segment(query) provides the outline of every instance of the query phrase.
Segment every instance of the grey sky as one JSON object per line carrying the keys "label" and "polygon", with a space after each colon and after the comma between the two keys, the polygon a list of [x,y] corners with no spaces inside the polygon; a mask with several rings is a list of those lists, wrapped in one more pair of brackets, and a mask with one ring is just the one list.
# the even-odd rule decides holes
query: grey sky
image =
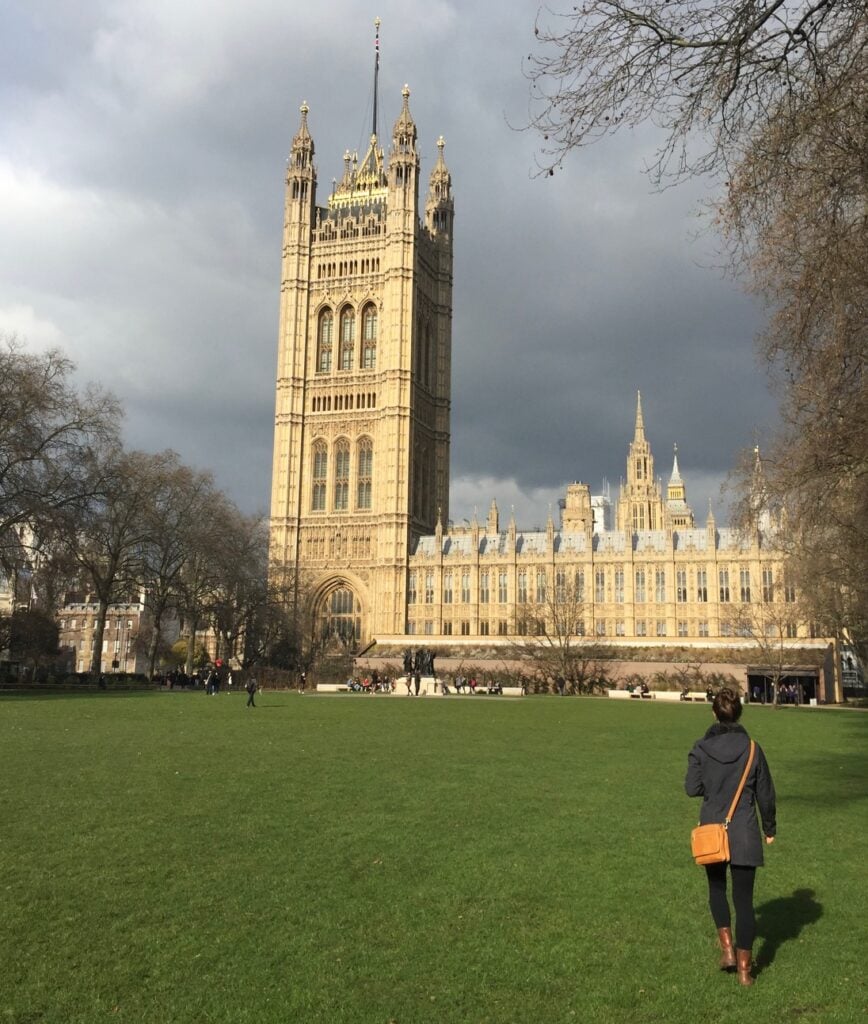
{"label": "grey sky", "polygon": [[443,133],[456,201],[452,434],[452,518],[485,513],[492,496],[524,526],[539,525],[571,479],[618,487],[632,430],[638,388],[659,475],[668,478],[674,441],[691,503],[702,521],[711,497],[720,515],[719,486],[738,453],[775,420],[752,342],[761,316],[739,287],[716,270],[715,236],[699,233],[703,182],[655,194],[641,171],[656,147],[653,129],[626,133],[571,156],[556,177],[533,177],[536,136],[512,128],[526,120],[528,88],[521,63],[533,47],[535,5],[388,0],[373,8],[343,0],[311,4],[216,0],[93,0],[84,6],[48,0],[12,0],[0,39],[0,332],[17,331],[33,348],[58,343],[77,361],[82,380],[98,380],[124,400],[128,444],[148,449],[174,447],[189,464],[209,469],[244,510],[268,509],[284,165],[303,99],[309,103],[321,200],[341,173],[344,149],[364,149],[370,129],[374,15],[381,16],[380,134],[385,147],[407,81],[426,179]]}

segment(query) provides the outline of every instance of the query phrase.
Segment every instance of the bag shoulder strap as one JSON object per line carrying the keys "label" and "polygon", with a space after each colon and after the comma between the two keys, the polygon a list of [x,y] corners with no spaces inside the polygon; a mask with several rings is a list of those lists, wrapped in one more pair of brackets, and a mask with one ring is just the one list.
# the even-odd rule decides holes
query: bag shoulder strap
{"label": "bag shoulder strap", "polygon": [[749,756],[736,793],[725,820],[726,825],[730,822],[737,806],[745,785],[753,761],[755,749],[755,743],[751,738],[750,743]]}

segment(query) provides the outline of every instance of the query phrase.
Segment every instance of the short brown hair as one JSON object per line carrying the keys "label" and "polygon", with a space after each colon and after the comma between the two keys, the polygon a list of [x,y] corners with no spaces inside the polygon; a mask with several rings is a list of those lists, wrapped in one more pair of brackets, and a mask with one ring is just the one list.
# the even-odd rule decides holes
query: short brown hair
{"label": "short brown hair", "polygon": [[742,712],[742,705],[740,695],[731,688],[724,687],[714,697],[712,707],[715,716],[721,723],[736,723],[740,717]]}

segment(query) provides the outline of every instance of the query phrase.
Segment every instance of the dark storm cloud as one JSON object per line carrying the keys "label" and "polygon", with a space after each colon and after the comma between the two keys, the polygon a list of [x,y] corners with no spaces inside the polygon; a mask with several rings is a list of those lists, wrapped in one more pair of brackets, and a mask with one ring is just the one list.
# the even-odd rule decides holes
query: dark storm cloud
{"label": "dark storm cloud", "polygon": [[696,214],[705,182],[654,195],[640,170],[655,151],[652,131],[624,134],[571,157],[555,178],[533,177],[536,137],[517,130],[527,118],[527,84],[520,72],[532,38],[532,15],[505,18],[500,4],[388,3],[368,14],[346,0],[299,10],[260,0],[248,4],[127,0],[55,11],[56,4],[14,3],[0,43],[0,229],[7,244],[0,258],[0,330],[17,329],[35,344],[61,343],[78,360],[83,378],[99,379],[126,402],[128,443],[151,449],[170,447],[217,478],[246,510],[268,507],[284,166],[302,100],[310,104],[321,202],[342,170],[342,152],[367,147],[372,107],[373,12],[383,17],[379,128],[386,145],[406,80],[418,129],[424,190],[442,132],[456,197],[452,443],[453,519],[485,512],[492,497],[532,525],[571,479],[618,484],[633,426],[636,390],[642,390],[647,432],[664,478],[675,441],[690,497],[700,517],[740,449],[772,418],[763,380],[755,367],[752,338],[760,318],[748,299],[715,269],[714,238],[700,233]]}

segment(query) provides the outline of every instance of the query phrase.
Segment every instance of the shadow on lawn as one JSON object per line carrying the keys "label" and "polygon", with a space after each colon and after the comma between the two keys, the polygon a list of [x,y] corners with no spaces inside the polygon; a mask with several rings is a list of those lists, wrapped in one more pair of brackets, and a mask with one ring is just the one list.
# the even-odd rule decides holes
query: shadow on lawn
{"label": "shadow on lawn", "polygon": [[814,889],[797,889],[789,896],[768,901],[757,908],[757,935],[762,938],[762,945],[756,955],[756,972],[759,973],[772,964],[780,947],[785,943],[797,939],[803,929],[819,920],[823,913],[822,905],[816,901]]}

